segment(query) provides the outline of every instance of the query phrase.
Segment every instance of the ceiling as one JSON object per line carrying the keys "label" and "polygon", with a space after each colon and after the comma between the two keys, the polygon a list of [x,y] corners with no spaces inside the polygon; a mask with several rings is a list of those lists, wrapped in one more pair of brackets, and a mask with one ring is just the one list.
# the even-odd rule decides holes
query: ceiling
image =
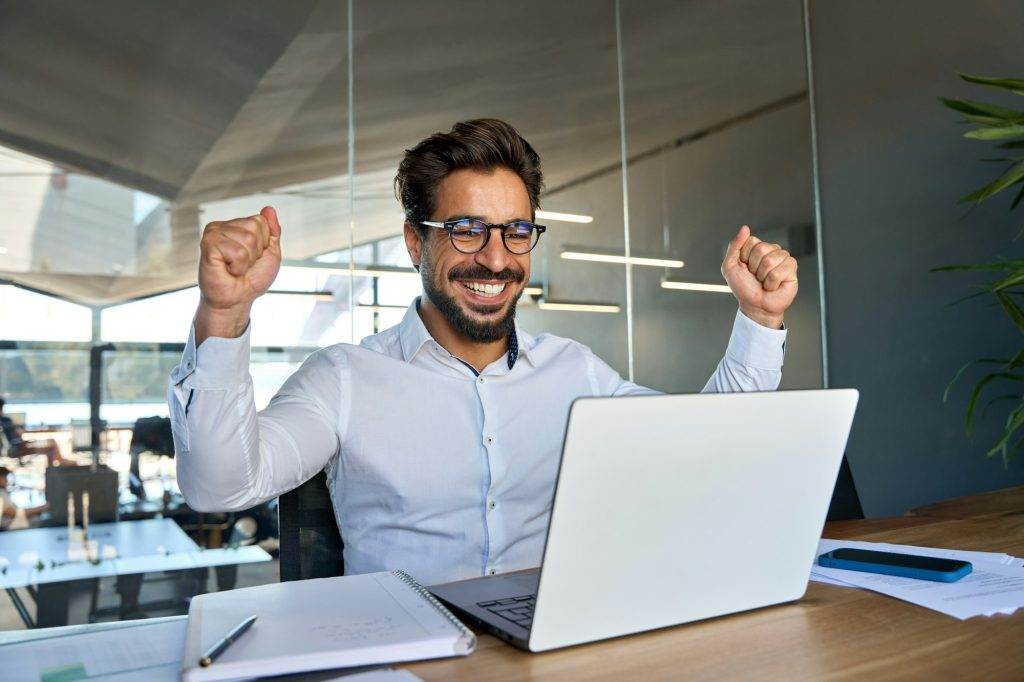
{"label": "ceiling", "polygon": [[[73,250],[62,260],[0,255],[0,275],[88,303],[109,303],[194,282],[196,243],[201,222],[256,212],[265,202],[278,205],[286,228],[286,257],[302,258],[347,246],[349,238],[348,124],[348,38],[345,3],[302,0],[221,0],[215,3],[94,0],[88,3],[0,0],[0,145],[49,161],[54,174],[62,169],[162,197],[162,238],[149,242],[137,218],[89,216],[65,207],[59,221],[0,225],[0,239],[16,242],[14,231],[34,230],[33,249],[45,248],[56,240],[100,246]],[[541,154],[550,190],[620,163],[619,100],[614,3],[593,1],[492,3],[355,0],[353,12],[355,242],[363,242],[399,233],[402,220],[390,186],[401,152],[426,135],[466,118],[495,115],[513,122]],[[801,2],[625,0],[622,4],[623,78],[629,157],[806,89]],[[128,242],[133,252],[110,264],[118,242]]]}

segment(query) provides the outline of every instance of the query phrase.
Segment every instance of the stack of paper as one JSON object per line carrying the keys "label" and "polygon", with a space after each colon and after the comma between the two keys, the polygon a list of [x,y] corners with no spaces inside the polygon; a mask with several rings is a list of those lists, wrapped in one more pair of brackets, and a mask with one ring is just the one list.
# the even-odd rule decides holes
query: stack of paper
{"label": "stack of paper", "polygon": [[[860,541],[821,539],[810,575],[810,580],[846,587],[858,587],[868,589],[929,608],[963,620],[980,615],[1011,614],[1018,608],[1024,607],[1024,559],[1001,553],[954,550]],[[874,550],[962,560],[972,562],[973,572],[954,583],[946,583],[824,567],[817,564],[817,556],[841,547]]]}

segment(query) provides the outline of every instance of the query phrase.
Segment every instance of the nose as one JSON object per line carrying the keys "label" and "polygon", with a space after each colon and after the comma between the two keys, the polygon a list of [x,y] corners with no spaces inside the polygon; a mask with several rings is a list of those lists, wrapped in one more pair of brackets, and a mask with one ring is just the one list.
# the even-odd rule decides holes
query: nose
{"label": "nose", "polygon": [[505,269],[508,265],[511,259],[511,255],[505,247],[502,238],[502,229],[494,226],[490,229],[490,237],[483,249],[475,254],[475,262],[487,268],[491,271],[496,273]]}

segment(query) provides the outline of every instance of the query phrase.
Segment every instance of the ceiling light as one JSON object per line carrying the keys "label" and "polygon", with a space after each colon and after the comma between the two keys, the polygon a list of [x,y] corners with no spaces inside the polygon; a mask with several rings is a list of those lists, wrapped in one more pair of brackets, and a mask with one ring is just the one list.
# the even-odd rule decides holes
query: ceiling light
{"label": "ceiling light", "polygon": [[560,301],[546,301],[542,299],[538,303],[538,307],[543,310],[554,311],[588,312],[609,313],[616,313],[620,312],[620,306],[616,304],[592,303]]}
{"label": "ceiling light", "polygon": [[401,310],[403,311],[407,310],[409,306],[403,305],[373,304],[357,304],[357,307],[369,310],[373,312],[385,312],[397,310]]}
{"label": "ceiling light", "polygon": [[420,274],[413,268],[409,268],[381,265],[370,265],[356,264],[351,268],[345,265],[313,263],[301,261],[288,260],[282,262],[282,269],[303,270],[311,274],[336,275],[358,277],[401,277],[420,278]]}
{"label": "ceiling light", "polygon": [[543,286],[530,284],[525,287],[522,293],[524,295],[536,296],[540,296],[544,294]]}
{"label": "ceiling light", "polygon": [[267,293],[272,295],[281,296],[295,296],[312,297],[319,301],[328,301],[333,299],[334,297],[333,293],[329,291],[312,291],[290,290],[280,290],[270,289]]}
{"label": "ceiling light", "polygon": [[623,255],[585,251],[567,250],[560,254],[562,259],[624,264],[674,268],[684,268],[684,261],[676,259],[658,258],[632,256],[628,257]]}
{"label": "ceiling light", "polygon": [[589,223],[593,222],[593,217],[591,216],[540,210],[536,210],[536,217],[539,219],[577,223]]}
{"label": "ceiling light", "polygon": [[676,281],[667,279],[662,281],[661,287],[666,289],[714,292],[731,293],[731,288],[727,285],[701,283]]}

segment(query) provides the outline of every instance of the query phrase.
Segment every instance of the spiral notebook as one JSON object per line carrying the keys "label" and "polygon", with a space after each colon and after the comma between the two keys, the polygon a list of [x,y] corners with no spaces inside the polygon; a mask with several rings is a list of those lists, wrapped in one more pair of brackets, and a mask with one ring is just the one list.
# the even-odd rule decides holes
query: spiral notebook
{"label": "spiral notebook", "polygon": [[[476,641],[474,634],[410,576],[402,571],[395,571],[263,585],[198,596],[191,601],[183,658],[182,679],[188,682],[234,679],[466,655],[473,651]],[[234,627],[253,614],[258,620],[208,667],[199,666],[199,658]]]}

